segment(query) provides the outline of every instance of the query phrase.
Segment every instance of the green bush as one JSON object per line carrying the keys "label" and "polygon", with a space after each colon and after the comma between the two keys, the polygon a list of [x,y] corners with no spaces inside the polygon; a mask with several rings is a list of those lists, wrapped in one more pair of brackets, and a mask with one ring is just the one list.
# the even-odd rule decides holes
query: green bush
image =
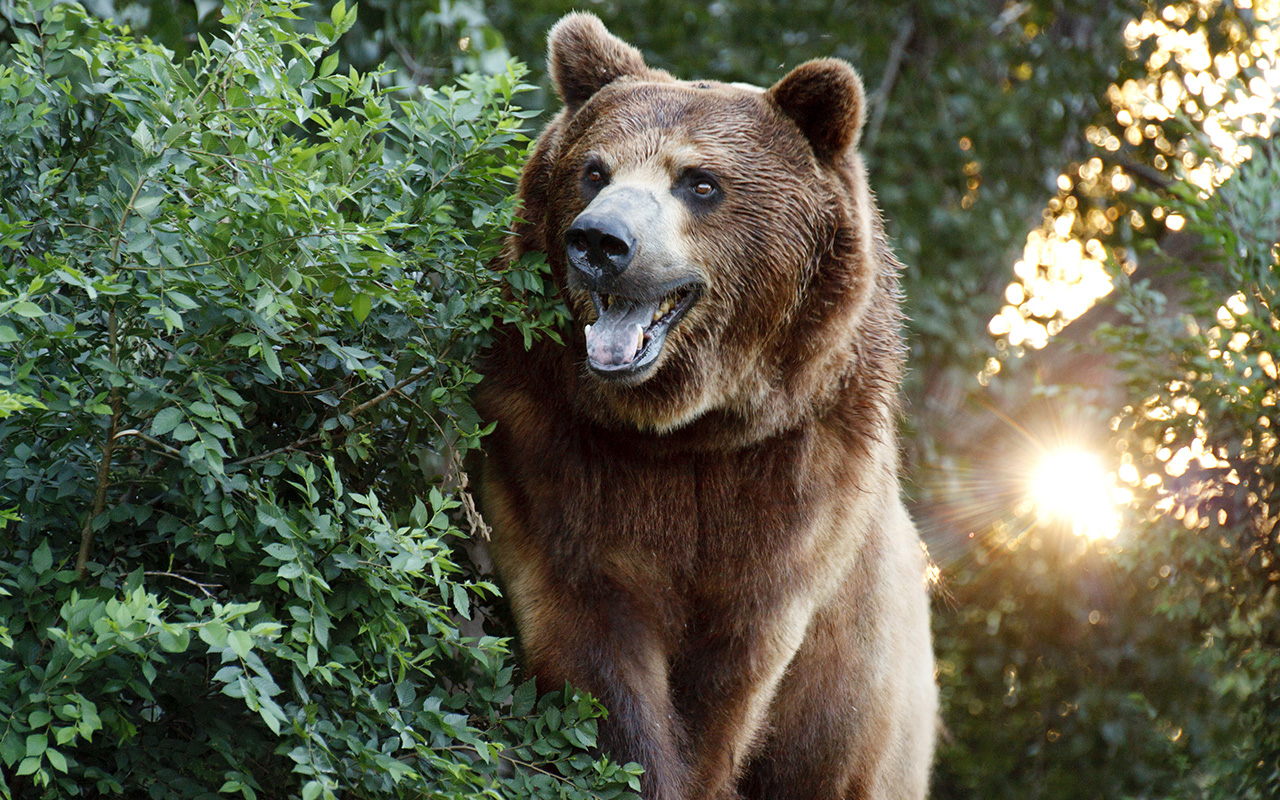
{"label": "green bush", "polygon": [[[1129,402],[1113,422],[1141,512],[1133,521],[1134,545],[1121,558],[1130,573],[1150,588],[1162,613],[1172,625],[1192,628],[1196,664],[1213,675],[1212,693],[1221,736],[1211,758],[1195,765],[1196,795],[1219,800],[1260,800],[1280,796],[1280,442],[1277,438],[1280,354],[1280,148],[1274,138],[1245,141],[1253,155],[1211,197],[1182,181],[1173,185],[1168,196],[1147,198],[1183,215],[1205,263],[1180,298],[1171,298],[1140,281],[1123,287],[1121,304],[1129,321],[1106,329],[1104,338],[1123,372]],[[1179,312],[1173,325],[1164,310],[1176,302]]]}
{"label": "green bush", "polygon": [[544,266],[530,261],[501,276],[487,268],[514,209],[510,193],[527,140],[512,96],[523,89],[521,66],[403,99],[369,75],[337,72],[336,40],[355,18],[340,1],[327,21],[307,26],[290,0],[231,2],[221,32],[184,59],[69,5],[44,1],[0,18],[0,526],[0,797],[138,796],[163,797],[614,797],[637,787],[637,774],[592,754],[600,706],[566,689],[535,701],[532,684],[518,682],[507,640],[484,635],[479,616],[496,589],[464,568],[468,535],[480,529],[460,463],[486,433],[470,403],[474,356],[497,324],[515,324],[529,337],[551,335],[563,311],[544,296]]}

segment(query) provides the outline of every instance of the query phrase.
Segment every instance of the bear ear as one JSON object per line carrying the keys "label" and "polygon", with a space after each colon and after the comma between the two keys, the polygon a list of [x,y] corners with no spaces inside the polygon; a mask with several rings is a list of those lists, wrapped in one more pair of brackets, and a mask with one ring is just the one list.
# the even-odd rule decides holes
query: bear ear
{"label": "bear ear", "polygon": [[785,115],[795,122],[809,142],[820,160],[835,161],[851,147],[857,144],[864,119],[864,92],[861,80],[856,72],[847,62],[837,59],[818,59],[798,66],[769,89],[767,93]]}
{"label": "bear ear", "polygon": [[571,111],[575,111],[599,90],[623,75],[641,75],[649,72],[641,54],[638,50],[609,33],[601,21],[591,13],[575,12],[564,16],[548,33],[548,69],[562,101]]}

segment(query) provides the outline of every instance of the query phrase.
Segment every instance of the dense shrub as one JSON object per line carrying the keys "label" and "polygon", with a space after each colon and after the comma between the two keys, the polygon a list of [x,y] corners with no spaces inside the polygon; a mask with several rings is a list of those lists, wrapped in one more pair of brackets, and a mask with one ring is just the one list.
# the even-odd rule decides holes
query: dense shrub
{"label": "dense shrub", "polygon": [[486,267],[512,214],[511,188],[526,141],[512,96],[521,90],[521,67],[404,97],[381,88],[373,76],[337,71],[336,39],[355,19],[342,2],[311,31],[288,0],[228,4],[220,33],[182,60],[69,4],[23,6],[0,18],[0,511],[0,796],[295,797],[612,797],[636,787],[637,775],[591,753],[600,706],[568,689],[540,699],[515,674],[507,640],[484,635],[477,612],[496,590],[460,566],[461,547],[480,530],[460,464],[485,432],[470,402],[473,356],[496,324],[515,323],[530,337],[552,334],[561,309],[542,299],[543,273],[535,261],[499,276]]}
{"label": "dense shrub", "polygon": [[[1213,800],[1261,800],[1280,796],[1280,448],[1276,408],[1280,398],[1280,168],[1280,148],[1273,137],[1244,142],[1253,155],[1212,196],[1180,182],[1162,202],[1185,218],[1208,263],[1175,299],[1140,281],[1122,288],[1127,321],[1106,330],[1106,341],[1120,361],[1129,402],[1113,421],[1126,473],[1135,488],[1134,543],[1121,557],[1128,570],[1151,591],[1164,618],[1173,626],[1192,628],[1197,666],[1213,675],[1214,720],[1222,727],[1221,744],[1193,771],[1197,790]],[[1175,301],[1180,307],[1173,325],[1161,311]]]}

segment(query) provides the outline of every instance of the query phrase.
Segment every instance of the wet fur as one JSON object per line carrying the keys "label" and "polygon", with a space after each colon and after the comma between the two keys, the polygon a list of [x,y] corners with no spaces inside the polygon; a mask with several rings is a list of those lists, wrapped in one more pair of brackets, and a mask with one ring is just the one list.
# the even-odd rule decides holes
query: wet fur
{"label": "wet fur", "polygon": [[725,182],[725,205],[677,230],[708,282],[707,293],[670,336],[656,373],[634,387],[605,382],[585,370],[582,327],[574,325],[563,347],[544,340],[526,352],[519,335],[501,335],[486,364],[481,410],[500,424],[489,442],[484,494],[486,518],[494,529],[492,554],[515,613],[525,660],[544,691],[570,682],[598,696],[611,714],[601,730],[609,753],[645,766],[643,796],[652,800],[696,798],[921,798],[926,794],[936,712],[922,552],[899,496],[895,426],[902,357],[896,262],[888,249],[856,147],[862,112],[862,85],[847,64],[827,60],[801,66],[769,90],[680,81],[645,66],[639,53],[610,35],[593,16],[574,13],[550,34],[550,68],[566,107],[542,132],[521,181],[522,218],[505,256],[545,251],[557,284],[580,321],[594,318],[585,294],[566,290],[564,232],[584,206],[577,179],[588,152],[605,152],[616,164],[671,170],[691,153]]}

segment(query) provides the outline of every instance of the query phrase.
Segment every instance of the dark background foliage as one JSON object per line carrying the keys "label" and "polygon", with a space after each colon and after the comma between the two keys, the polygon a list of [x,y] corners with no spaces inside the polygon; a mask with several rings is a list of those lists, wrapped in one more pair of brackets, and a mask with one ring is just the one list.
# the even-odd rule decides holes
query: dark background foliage
{"label": "dark background foliage", "polygon": [[[875,189],[906,270],[911,352],[904,437],[912,508],[939,568],[934,622],[946,727],[934,784],[937,798],[1268,798],[1280,795],[1280,638],[1275,421],[1280,170],[1268,127],[1275,122],[1275,11],[1245,3],[927,2],[458,2],[371,0],[355,9],[284,4],[100,0],[83,16],[70,7],[0,6],[0,416],[0,676],[0,793],[25,797],[121,792],[154,796],[611,796],[636,786],[631,772],[591,754],[597,706],[567,690],[534,702],[490,609],[497,590],[470,565],[468,542],[482,534],[460,466],[485,432],[470,405],[474,355],[496,322],[517,319],[529,336],[552,335],[560,318],[534,261],[500,277],[485,268],[513,211],[508,196],[538,109],[555,106],[542,71],[545,32],[564,11],[584,6],[674,74],[768,84],[805,59],[835,54],[859,67],[869,92],[865,147]],[[1096,452],[1129,498],[1115,538],[1079,536],[1079,521],[1047,513],[1028,498],[1028,475],[1061,446]],[[1044,289],[1084,282],[1032,253],[1028,235],[1089,255],[1115,288],[1077,320]],[[1261,97],[1252,115],[1214,116],[1231,98]],[[1006,311],[1030,334],[991,322]]]}

